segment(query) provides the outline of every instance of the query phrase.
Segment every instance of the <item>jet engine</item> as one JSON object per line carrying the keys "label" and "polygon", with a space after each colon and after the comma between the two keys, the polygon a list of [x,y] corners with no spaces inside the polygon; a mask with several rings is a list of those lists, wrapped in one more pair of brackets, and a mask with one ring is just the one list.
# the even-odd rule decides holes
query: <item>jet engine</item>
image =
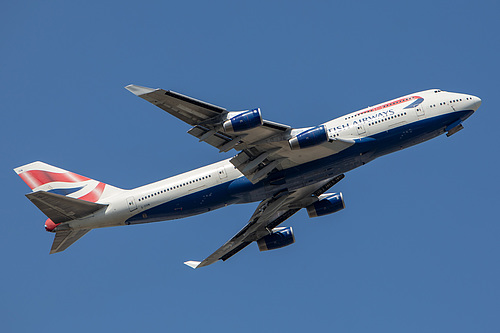
{"label": "jet engine", "polygon": [[[261,126],[263,124],[263,120],[261,114],[260,108],[256,108],[258,109],[253,109],[248,111],[229,113],[230,118],[223,123],[224,131],[229,132],[239,132],[251,129],[257,127]],[[235,113],[237,115],[230,116]]]}
{"label": "jet engine", "polygon": [[289,142],[290,148],[293,150],[306,148],[318,145],[322,143],[327,142],[329,138],[328,135],[327,130],[325,125],[320,125],[305,131],[290,139]]}
{"label": "jet engine", "polygon": [[339,211],[345,208],[345,205],[342,193],[340,192],[338,193],[327,193],[320,196],[319,200],[307,207],[306,206],[307,212],[310,218],[322,216],[334,213]]}
{"label": "jet engine", "polygon": [[295,240],[292,228],[290,227],[280,227],[272,229],[272,233],[258,240],[257,243],[260,251],[264,251],[276,249],[284,247],[293,244]]}

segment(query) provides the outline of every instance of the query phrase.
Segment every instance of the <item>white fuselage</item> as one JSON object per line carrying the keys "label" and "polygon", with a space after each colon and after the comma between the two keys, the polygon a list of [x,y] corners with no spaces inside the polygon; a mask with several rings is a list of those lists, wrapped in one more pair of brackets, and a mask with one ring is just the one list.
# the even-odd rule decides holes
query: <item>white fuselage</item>
{"label": "white fuselage", "polygon": [[[339,154],[327,149],[315,153],[314,157],[308,156],[307,148],[300,152],[309,162],[302,164],[298,167],[282,170],[284,182],[278,185],[263,181],[256,184],[251,183],[230,163],[228,159],[153,183],[130,190],[119,192],[100,201],[99,203],[110,205],[105,209],[87,218],[72,221],[68,223],[72,229],[94,228],[151,222],[174,219],[195,215],[235,203],[243,203],[262,200],[282,188],[292,190],[300,187],[309,182],[317,182],[350,170],[383,155],[424,141],[451,130],[455,124],[459,124],[477,110],[482,100],[472,95],[446,92],[434,89],[405,96],[342,116],[325,123],[330,140],[353,140],[357,143]],[[307,129],[294,129],[291,134],[296,134]]]}

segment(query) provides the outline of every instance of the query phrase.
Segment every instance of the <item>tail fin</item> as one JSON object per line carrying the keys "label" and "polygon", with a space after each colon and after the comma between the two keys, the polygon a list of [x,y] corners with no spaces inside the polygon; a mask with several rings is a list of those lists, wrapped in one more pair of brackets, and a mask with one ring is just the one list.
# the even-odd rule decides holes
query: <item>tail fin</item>
{"label": "tail fin", "polygon": [[39,191],[43,191],[96,203],[106,198],[123,191],[123,190],[95,180],[58,168],[42,162],[37,161],[14,169],[14,170],[34,192]]}
{"label": "tail fin", "polygon": [[92,229],[70,229],[63,223],[76,219],[87,216],[107,206],[108,205],[100,203],[107,198],[123,191],[123,190],[89,178],[38,161],[13,169],[34,192],[27,195],[28,199],[32,201],[49,219],[45,223],[45,230],[56,233],[50,254],[63,251]]}

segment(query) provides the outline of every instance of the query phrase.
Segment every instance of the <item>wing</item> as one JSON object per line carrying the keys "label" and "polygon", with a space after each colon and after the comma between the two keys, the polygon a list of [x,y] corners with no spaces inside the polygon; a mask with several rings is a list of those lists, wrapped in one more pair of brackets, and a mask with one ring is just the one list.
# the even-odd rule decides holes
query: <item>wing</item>
{"label": "wing", "polygon": [[125,88],[138,96],[155,105],[192,126],[188,133],[209,144],[219,149],[220,153],[235,149],[240,153],[231,159],[231,163],[253,183],[259,182],[275,169],[281,170],[334,154],[352,145],[354,141],[331,138],[326,142],[306,149],[292,150],[289,143],[291,138],[309,129],[292,129],[290,126],[262,119],[260,109],[236,112],[229,112],[224,108],[191,98],[172,91],[147,88],[134,85],[130,85]]}
{"label": "wing", "polygon": [[197,125],[209,119],[211,119],[227,112],[224,108],[220,107],[171,91],[166,91],[162,89],[155,89],[137,86],[135,85],[130,85],[125,88],[138,96],[155,105],[174,116],[187,123],[193,126]]}
{"label": "wing", "polygon": [[285,191],[277,193],[272,197],[261,202],[245,227],[221,247],[208,257],[201,262],[195,261],[186,261],[185,264],[193,268],[202,267],[209,265],[219,260],[225,261],[254,241],[258,241],[261,238],[271,233],[271,230],[293,215],[301,209],[306,207],[318,200],[318,197],[345,177],[342,174],[333,178],[311,185],[302,188],[296,191],[290,193]]}

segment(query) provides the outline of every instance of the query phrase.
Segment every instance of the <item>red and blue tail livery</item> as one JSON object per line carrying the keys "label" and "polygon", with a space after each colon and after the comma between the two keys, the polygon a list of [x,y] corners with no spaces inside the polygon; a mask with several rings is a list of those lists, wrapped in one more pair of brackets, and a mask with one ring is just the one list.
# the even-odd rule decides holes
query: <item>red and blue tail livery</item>
{"label": "red and blue tail livery", "polygon": [[13,169],[33,191],[25,196],[47,217],[44,227],[55,235],[50,253],[62,252],[92,229],[105,227],[130,225],[177,219],[200,214],[232,204],[260,202],[252,216],[237,234],[202,261],[189,260],[184,263],[193,268],[207,266],[219,260],[225,261],[252,243],[256,243],[262,252],[292,245],[296,241],[292,228],[279,225],[302,209],[307,210],[310,218],[328,216],[345,208],[344,198],[341,192],[327,192],[344,178],[344,174],[377,158],[423,142],[444,134],[450,136],[463,129],[463,122],[477,111],[482,99],[472,95],[431,89],[404,96],[357,111],[311,127],[297,128],[264,119],[260,108],[238,111],[232,111],[171,91],[130,85],[125,88],[135,95],[151,103],[187,124],[189,134],[223,152],[235,151],[228,159],[130,190],[124,190],[42,162],[35,162]]}
{"label": "red and blue tail livery", "polygon": [[37,161],[20,167],[14,170],[33,191],[43,191],[92,202],[98,202],[106,189],[106,195],[110,195],[116,193],[116,189],[104,183],[58,168],[42,162]]}
{"label": "red and blue tail livery", "polygon": [[[60,227],[61,223],[80,217],[85,217],[106,206],[98,204],[99,200],[104,197],[108,197],[120,192],[121,190],[103,183],[41,162],[34,162],[15,169],[15,171],[33,191],[28,197],[48,218],[45,222],[45,230],[57,233],[57,230],[64,229],[64,225]],[[63,232],[66,236],[63,240],[60,233],[56,240],[50,253],[60,252],[66,248],[91,229],[87,229],[82,235],[82,231],[74,232],[68,229]],[[81,234],[81,236],[75,239],[75,234]]]}

